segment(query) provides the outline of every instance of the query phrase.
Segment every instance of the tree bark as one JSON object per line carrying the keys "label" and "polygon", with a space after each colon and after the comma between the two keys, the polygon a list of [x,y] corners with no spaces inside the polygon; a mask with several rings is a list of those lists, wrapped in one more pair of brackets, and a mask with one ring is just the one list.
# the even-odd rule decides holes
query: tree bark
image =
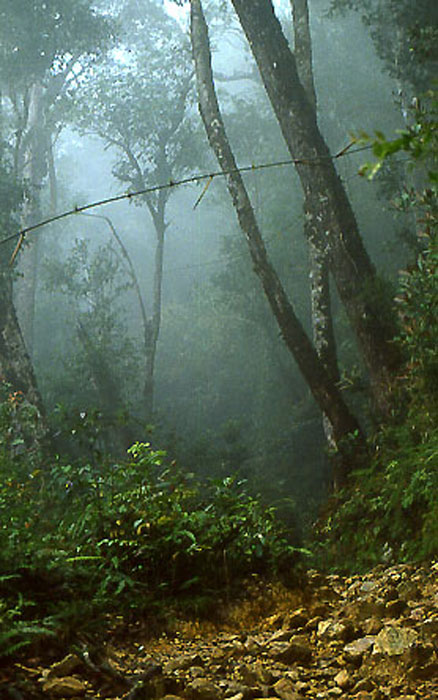
{"label": "tree bark", "polygon": [[338,446],[342,450],[342,439],[350,433],[356,433],[362,447],[364,440],[358,424],[342,397],[336,385],[319,359],[316,352],[297,317],[278,276],[269,259],[244,182],[240,174],[226,134],[214,87],[211,65],[211,58],[207,27],[200,0],[191,0],[191,35],[196,74],[200,112],[210,144],[222,169],[228,172],[227,185],[236,211],[240,226],[246,238],[255,271],[258,276],[287,346],[294,357],[315,399],[323,412],[328,415],[333,426],[335,438]]}
{"label": "tree bark", "polygon": [[150,421],[153,415],[154,401],[154,383],[155,361],[158,341],[161,324],[162,292],[163,265],[164,259],[164,239],[167,226],[165,220],[165,208],[168,194],[161,190],[158,197],[158,201],[155,207],[150,202],[148,206],[154,223],[156,238],[153,290],[152,314],[146,326],[145,337],[146,358],[144,390],[144,404],[146,420]]}
{"label": "tree bark", "polygon": [[301,181],[308,208],[308,223],[318,236],[329,257],[331,272],[355,333],[369,373],[375,402],[384,415],[390,410],[388,401],[391,377],[400,359],[392,342],[395,326],[387,321],[388,314],[381,311],[385,301],[372,294],[376,279],[376,272],[362,241],[351,205],[336,170],[329,150],[317,126],[316,112],[299,77],[295,57],[290,48],[274,11],[271,0],[231,0],[249,43],[290,153],[293,158],[299,160],[296,167]]}
{"label": "tree bark", "polygon": [[[24,180],[26,193],[22,216],[22,224],[24,228],[41,220],[40,196],[42,184],[47,170],[46,164],[47,154],[47,135],[44,128],[43,103],[43,86],[36,82],[30,89],[28,95],[29,105],[26,115],[26,122],[21,139],[21,147],[17,155],[17,177]],[[14,301],[21,329],[28,352],[31,357],[33,349],[35,305],[37,277],[39,237],[33,237],[22,248],[17,269],[21,275],[14,284]]]}
{"label": "tree bark", "polygon": [[[304,205],[305,234],[309,248],[311,301],[313,340],[317,353],[335,383],[340,380],[331,306],[329,268],[327,251],[323,243],[325,233],[321,230],[315,232],[311,223],[311,203],[306,201]],[[304,88],[308,99],[317,114],[317,98],[313,75],[312,43],[310,29],[308,0],[291,0],[294,36],[294,49],[299,77]],[[323,427],[328,445],[333,448],[335,444],[332,426],[326,414],[323,414]],[[313,225],[318,222],[313,219]]]}
{"label": "tree bark", "polygon": [[[32,443],[28,446],[33,450],[38,450],[47,434],[47,429],[43,404],[37,385],[31,361],[27,352],[17,319],[12,299],[12,290],[10,277],[7,271],[0,269],[0,378],[11,386],[12,390],[22,392],[25,401],[32,405],[35,409],[33,428],[30,437]],[[2,261],[3,267],[6,261]]]}

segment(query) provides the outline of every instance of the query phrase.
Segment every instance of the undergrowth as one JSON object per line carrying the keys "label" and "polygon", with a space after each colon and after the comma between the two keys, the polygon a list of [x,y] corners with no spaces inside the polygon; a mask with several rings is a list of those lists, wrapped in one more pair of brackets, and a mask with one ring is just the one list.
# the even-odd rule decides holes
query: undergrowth
{"label": "undergrowth", "polygon": [[436,92],[430,90],[421,106],[416,108],[412,125],[391,142],[379,133],[373,143],[373,151],[378,160],[376,165],[366,165],[365,172],[376,173],[385,158],[402,151],[410,157],[411,164],[427,184],[422,190],[405,188],[397,202],[398,208],[416,217],[419,254],[415,262],[401,274],[398,294],[395,300],[399,314],[399,333],[395,340],[404,356],[404,364],[393,386],[393,421],[378,431],[370,440],[371,457],[368,469],[355,470],[347,488],[333,498],[315,529],[314,547],[317,561],[322,566],[340,571],[363,571],[378,563],[426,560],[438,556],[438,196],[438,101]]}
{"label": "undergrowth", "polygon": [[274,508],[267,508],[247,491],[245,482],[235,477],[204,481],[168,462],[164,451],[154,450],[149,443],[136,443],[128,451],[127,460],[114,462],[96,452],[94,460],[66,463],[59,456],[36,464],[29,461],[26,449],[19,450],[28,421],[26,402],[3,383],[3,401],[0,406],[3,424],[0,439],[0,596],[0,657],[13,654],[42,635],[57,635],[58,639],[71,640],[79,634],[95,634],[110,616],[160,616],[175,603],[200,612],[231,591],[238,581],[253,572],[273,574],[292,570],[298,551],[292,546],[290,533],[277,522]]}

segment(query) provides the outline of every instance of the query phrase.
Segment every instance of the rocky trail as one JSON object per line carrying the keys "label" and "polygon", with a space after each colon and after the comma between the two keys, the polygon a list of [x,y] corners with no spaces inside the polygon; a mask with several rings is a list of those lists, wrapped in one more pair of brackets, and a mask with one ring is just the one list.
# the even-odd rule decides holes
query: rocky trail
{"label": "rocky trail", "polygon": [[227,606],[220,625],[197,621],[175,623],[172,629],[152,639],[140,622],[127,630],[116,632],[98,653],[84,646],[82,650],[62,655],[53,663],[44,663],[44,655],[0,669],[0,696],[2,700],[32,700],[36,698],[98,698],[133,700],[251,700],[259,698],[282,700],[321,700],[352,698],[357,700],[414,699],[438,700],[438,562],[425,566],[401,565],[377,568],[363,576],[324,576],[315,571],[307,572],[299,589],[287,590],[281,586],[264,584],[255,579],[243,601]]}

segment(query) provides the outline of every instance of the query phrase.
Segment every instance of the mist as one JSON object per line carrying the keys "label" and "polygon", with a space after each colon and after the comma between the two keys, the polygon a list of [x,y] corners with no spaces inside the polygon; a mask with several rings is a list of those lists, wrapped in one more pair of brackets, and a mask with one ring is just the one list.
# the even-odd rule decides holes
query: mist
{"label": "mist", "polygon": [[[111,422],[123,414],[126,425],[109,447],[123,452],[130,440],[149,440],[184,467],[207,476],[222,476],[237,472],[271,502],[290,497],[305,520],[331,488],[332,477],[321,409],[288,348],[259,281],[220,168],[208,143],[198,109],[187,2],[91,2],[96,23],[85,32],[80,17],[44,66],[31,61],[34,54],[43,59],[49,47],[16,45],[16,55],[23,55],[19,89],[33,80],[42,96],[35,104],[39,141],[32,152],[19,143],[22,173],[31,190],[34,204],[17,225],[22,228],[67,211],[95,203],[93,207],[31,232],[19,254],[14,296],[21,328],[46,410],[77,415],[97,411]],[[368,29],[357,12],[330,13],[331,1],[313,0],[309,5],[318,124],[332,155],[345,151],[335,162],[364,242],[378,272],[391,286],[412,253],[400,237],[405,227],[390,204],[397,176],[365,183],[358,170],[369,157],[351,144],[360,132],[392,133],[405,125],[400,100],[408,91],[385,63]],[[304,193],[248,42],[230,3],[205,2],[214,80],[227,134],[251,201],[267,252],[306,332],[312,336],[311,271],[305,233]],[[363,426],[373,425],[368,402],[370,378],[334,283],[330,293],[339,367],[339,385]],[[3,137],[12,141],[18,115],[12,92],[2,94]],[[285,1],[273,3],[291,47],[295,37],[290,4]],[[101,206],[97,202],[138,190],[146,192]],[[51,103],[47,95],[57,80],[62,84]],[[53,37],[63,32],[54,20]],[[33,170],[26,169],[26,157],[32,158]]]}

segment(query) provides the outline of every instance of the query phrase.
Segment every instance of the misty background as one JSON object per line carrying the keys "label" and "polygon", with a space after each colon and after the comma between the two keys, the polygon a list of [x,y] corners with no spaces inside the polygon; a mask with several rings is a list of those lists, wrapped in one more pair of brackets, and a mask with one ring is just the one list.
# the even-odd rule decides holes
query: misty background
{"label": "misty background", "polygon": [[[303,518],[313,514],[329,488],[330,476],[320,411],[284,344],[257,279],[222,177],[216,177],[151,193],[107,205],[49,224],[27,238],[37,253],[34,318],[26,330],[25,309],[16,292],[18,313],[46,408],[56,414],[88,415],[95,411],[112,425],[129,425],[130,437],[150,440],[187,468],[204,475],[220,476],[237,471],[272,502],[289,497]],[[188,6],[169,1],[96,2],[96,8],[111,22],[109,34],[87,59],[73,62],[67,83],[47,112],[44,125],[52,144],[52,161],[40,177],[41,204],[37,219],[117,195],[218,171],[199,118],[188,29]],[[227,2],[205,2],[213,54],[213,72],[226,124],[239,166],[255,166],[244,176],[268,251],[306,329],[311,333],[308,251],[303,233],[303,195],[292,164],[258,170],[258,165],[290,159],[245,38]],[[406,90],[378,56],[370,32],[356,12],[330,14],[330,0],[309,2],[319,125],[333,155],[341,151],[359,131],[391,133],[403,126]],[[350,150],[336,164],[352,202],[366,246],[377,267],[391,285],[411,255],[406,217],[400,220],[391,205],[395,175],[368,183],[358,173],[368,154]],[[332,292],[342,388],[366,425],[371,422],[366,403],[367,381],[344,310]],[[160,320],[154,370],[152,412],[145,410],[145,324],[153,324],[156,251],[159,235],[164,240]],[[292,42],[290,2],[274,2],[285,32]],[[25,252],[20,262],[23,278],[16,281],[17,291],[25,278]],[[13,106],[5,100],[3,116],[9,111],[13,125]],[[118,428],[108,430],[110,444]]]}

